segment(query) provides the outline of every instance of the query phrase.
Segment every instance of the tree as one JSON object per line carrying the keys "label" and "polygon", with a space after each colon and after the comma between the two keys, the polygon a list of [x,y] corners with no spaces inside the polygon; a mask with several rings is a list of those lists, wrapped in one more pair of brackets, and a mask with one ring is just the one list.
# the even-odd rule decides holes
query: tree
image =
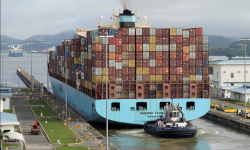
{"label": "tree", "polygon": [[231,59],[231,57],[235,57],[235,55],[229,54],[225,55],[229,58],[227,59]]}
{"label": "tree", "polygon": [[11,132],[9,131],[4,130],[3,133],[1,129],[0,130],[0,139],[1,145],[0,149],[2,149],[2,145],[3,139],[4,137],[8,139],[10,139],[9,136],[5,135],[7,132]]}

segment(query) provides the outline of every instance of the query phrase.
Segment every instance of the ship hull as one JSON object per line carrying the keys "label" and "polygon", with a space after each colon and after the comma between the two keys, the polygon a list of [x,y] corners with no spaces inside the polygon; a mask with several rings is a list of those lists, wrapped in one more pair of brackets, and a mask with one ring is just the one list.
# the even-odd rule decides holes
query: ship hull
{"label": "ship hull", "polygon": [[[108,99],[108,119],[110,124],[129,125],[136,125],[143,126],[146,121],[150,121],[155,120],[164,114],[164,110],[160,110],[160,102],[171,102],[171,99],[157,98],[159,99]],[[68,85],[67,88],[67,104],[76,112],[88,121],[93,121],[102,123],[106,123],[106,100],[96,100],[92,98],[78,90]],[[187,121],[190,121],[201,117],[206,114],[209,110],[210,106],[210,99],[200,98],[177,98],[172,101],[181,107]],[[65,102],[65,93],[66,87],[64,83],[56,79],[57,78],[50,77],[50,79],[53,91],[56,96]],[[132,107],[136,108],[137,102],[147,102],[147,110],[135,110],[131,109]],[[186,108],[187,102],[195,102],[195,110],[187,110]],[[120,103],[120,111],[112,111],[111,108],[112,103]]]}
{"label": "ship hull", "polygon": [[23,55],[23,53],[9,53],[9,57],[22,57]]}

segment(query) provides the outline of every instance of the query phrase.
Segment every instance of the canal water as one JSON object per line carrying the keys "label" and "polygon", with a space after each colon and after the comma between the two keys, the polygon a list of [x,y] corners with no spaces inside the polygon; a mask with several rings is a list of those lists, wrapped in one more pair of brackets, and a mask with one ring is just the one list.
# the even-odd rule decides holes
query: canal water
{"label": "canal water", "polygon": [[[199,118],[188,123],[193,126],[198,130],[198,134],[194,138],[180,139],[174,139],[160,138],[154,137],[149,135],[144,132],[143,128],[137,128],[114,126],[109,125],[109,140],[122,150],[163,150],[167,149],[170,150],[194,150],[192,149],[200,150],[221,149],[225,150],[230,149],[244,150],[249,149],[250,145],[249,138],[250,140],[250,134],[244,132],[221,124],[213,121],[202,118]],[[3,81],[3,85],[7,84],[8,87],[17,87],[20,80],[20,87],[26,87],[24,83],[23,83],[15,73],[19,65],[21,67],[30,74],[31,61],[30,54],[24,54],[24,56],[20,58],[14,57],[8,57],[7,53],[2,54],[3,62],[1,65]],[[32,54],[32,72],[34,76],[40,83],[44,83],[47,87],[47,78],[46,61],[47,59],[45,54]],[[94,127],[106,137],[105,125],[96,123],[90,123]]]}

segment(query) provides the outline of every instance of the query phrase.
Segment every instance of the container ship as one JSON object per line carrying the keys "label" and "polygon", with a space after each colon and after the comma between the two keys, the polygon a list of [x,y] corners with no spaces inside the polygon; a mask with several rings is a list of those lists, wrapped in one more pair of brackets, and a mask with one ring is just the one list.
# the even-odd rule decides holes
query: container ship
{"label": "container ship", "polygon": [[21,45],[15,44],[17,45],[10,45],[9,48],[9,57],[22,57],[23,55],[23,50],[21,48],[22,45]]}
{"label": "container ship", "polygon": [[[68,105],[87,120],[90,121],[105,123],[106,119],[106,95],[108,96],[108,118],[110,124],[129,125],[137,125],[142,126],[145,121],[154,120],[163,115],[167,102],[170,106],[172,102],[171,97],[173,97],[173,102],[179,105],[185,115],[188,122],[200,117],[207,113],[210,107],[209,64],[209,37],[202,34],[202,28],[191,28],[187,29],[179,28],[150,28],[150,23],[146,23],[147,18],[145,15],[143,23],[137,24],[137,11],[125,8],[121,13],[120,9],[117,15],[114,10],[112,15],[113,23],[108,25],[102,23],[103,17],[102,17],[97,29],[84,30],[78,27],[73,39],[66,39],[62,41],[62,45],[56,47],[55,51],[50,53],[48,68],[50,79],[54,94],[65,102],[66,84],[67,86],[67,101]],[[106,81],[106,71],[107,73],[107,84]],[[106,93],[106,83],[108,88]]]}

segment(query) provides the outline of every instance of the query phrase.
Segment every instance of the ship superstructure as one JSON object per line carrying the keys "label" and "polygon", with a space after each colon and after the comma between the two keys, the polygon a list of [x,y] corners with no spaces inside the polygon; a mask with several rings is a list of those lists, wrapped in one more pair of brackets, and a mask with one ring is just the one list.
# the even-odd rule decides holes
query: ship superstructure
{"label": "ship superstructure", "polygon": [[9,45],[9,57],[22,57],[23,55],[23,51],[21,47],[23,46],[20,44],[16,44],[14,45]]}
{"label": "ship superstructure", "polygon": [[[77,112],[90,121],[105,122],[106,110],[106,104],[105,99],[108,94],[109,119],[109,123],[135,125],[143,125],[145,121],[154,120],[163,114],[166,103],[171,104],[170,96],[173,96],[175,104],[178,104],[186,116],[187,122],[200,117],[207,113],[210,107],[209,90],[208,59],[208,36],[202,35],[202,28],[191,28],[187,29],[177,28],[150,28],[150,24],[146,24],[146,16],[143,24],[137,24],[136,18],[137,14],[132,12],[132,10],[125,9],[117,15],[113,12],[114,22],[108,26],[102,23],[103,16],[96,30],[83,30],[77,27],[77,33],[72,40],[63,40],[62,45],[56,47],[56,51],[50,53],[48,68],[53,91],[60,99],[65,100],[65,78],[67,78],[67,100],[69,105]],[[106,46],[107,48],[107,67],[108,93],[106,93]],[[101,36],[106,34],[113,37],[106,38]]]}

